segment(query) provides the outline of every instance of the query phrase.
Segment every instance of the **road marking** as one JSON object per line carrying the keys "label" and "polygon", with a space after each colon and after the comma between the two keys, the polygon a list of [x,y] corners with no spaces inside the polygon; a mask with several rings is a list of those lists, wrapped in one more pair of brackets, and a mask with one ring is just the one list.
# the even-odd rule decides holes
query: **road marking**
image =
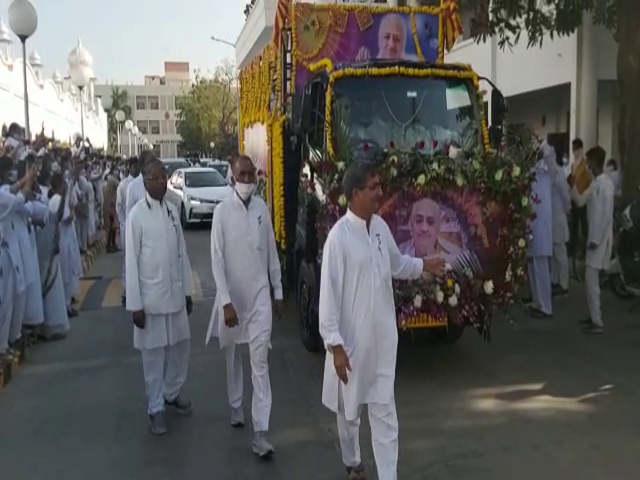
{"label": "road marking", "polygon": [[194,288],[194,291],[193,300],[202,300],[203,298],[203,292],[200,277],[196,270],[192,270],[192,276]]}
{"label": "road marking", "polygon": [[97,281],[93,279],[81,279],[79,284],[78,293],[76,296],[77,304],[81,308],[90,289]]}
{"label": "road marking", "polygon": [[115,278],[110,280],[103,298],[101,306],[103,308],[114,307],[122,305],[122,282],[120,278]]}

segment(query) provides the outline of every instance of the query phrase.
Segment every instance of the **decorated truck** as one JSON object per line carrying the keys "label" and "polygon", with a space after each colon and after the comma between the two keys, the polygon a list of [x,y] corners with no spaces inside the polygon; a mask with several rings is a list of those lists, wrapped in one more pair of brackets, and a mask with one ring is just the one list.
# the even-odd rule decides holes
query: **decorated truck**
{"label": "decorated truck", "polygon": [[402,253],[424,258],[445,258],[445,275],[408,282],[393,282],[399,329],[429,329],[445,342],[456,342],[466,326],[473,326],[488,338],[494,308],[510,304],[524,274],[532,208],[530,198],[532,178],[523,158],[528,149],[527,141],[507,149],[502,139],[505,111],[504,98],[495,87],[490,93],[491,127],[485,120],[484,92],[479,91],[480,77],[467,65],[444,63],[444,53],[461,33],[456,1],[444,0],[439,7],[393,7],[378,5],[288,3],[281,0],[277,7],[273,39],[260,54],[239,72],[240,97],[240,149],[254,160],[262,174],[262,191],[271,209],[275,233],[285,269],[285,277],[295,295],[302,342],[310,352],[323,349],[318,330],[318,300],[322,245],[330,228],[346,210],[346,200],[342,192],[342,176],[349,163],[357,159],[378,162],[386,197],[378,213],[387,221]]}

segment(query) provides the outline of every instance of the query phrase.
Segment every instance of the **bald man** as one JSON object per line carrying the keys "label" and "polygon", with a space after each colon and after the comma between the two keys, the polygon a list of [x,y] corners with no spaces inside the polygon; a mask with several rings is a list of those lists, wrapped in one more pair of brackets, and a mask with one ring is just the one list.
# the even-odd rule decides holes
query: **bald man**
{"label": "bald man", "polygon": [[[376,58],[381,59],[410,60],[415,61],[419,60],[418,56],[413,54],[409,54],[405,52],[408,35],[405,19],[401,15],[394,13],[390,13],[383,16],[379,26],[378,35],[378,53]],[[356,61],[365,61],[371,58],[371,52],[366,46],[361,47],[356,56]]]}

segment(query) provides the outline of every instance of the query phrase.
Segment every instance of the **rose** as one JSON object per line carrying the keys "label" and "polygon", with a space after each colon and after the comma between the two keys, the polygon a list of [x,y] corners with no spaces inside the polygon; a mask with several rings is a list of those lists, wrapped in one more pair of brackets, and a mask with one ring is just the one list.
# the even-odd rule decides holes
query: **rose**
{"label": "rose", "polygon": [[437,303],[440,304],[444,301],[444,293],[440,290],[436,290],[435,294]]}
{"label": "rose", "polygon": [[344,195],[340,195],[339,199],[338,200],[338,204],[342,207],[346,206],[347,202],[346,198]]}
{"label": "rose", "polygon": [[521,203],[522,207],[526,207],[529,203],[529,199],[525,196],[523,196],[521,200]]}
{"label": "rose", "polygon": [[516,165],[515,167],[514,165],[512,172],[512,176],[513,178],[517,178],[520,175],[521,171],[520,167]]}
{"label": "rose", "polygon": [[526,246],[526,242],[524,238],[520,238],[518,241],[518,247],[523,248],[527,247]]}
{"label": "rose", "polygon": [[417,178],[416,180],[416,184],[419,185],[424,185],[426,181],[426,177],[424,174],[420,174]]}
{"label": "rose", "polygon": [[492,281],[490,280],[484,281],[483,288],[486,295],[492,295],[494,291],[494,286]]}
{"label": "rose", "polygon": [[391,167],[389,171],[390,176],[393,178],[395,178],[397,175],[397,169],[393,167]]}
{"label": "rose", "polygon": [[345,169],[345,165],[344,162],[339,162],[338,161],[337,166],[338,171],[341,171]]}
{"label": "rose", "polygon": [[460,288],[459,284],[456,283],[454,287],[454,291],[456,295],[459,295],[460,293]]}
{"label": "rose", "polygon": [[438,171],[439,167],[439,166],[438,162],[433,161],[432,166],[431,166],[433,170]]}
{"label": "rose", "polygon": [[460,187],[464,185],[465,182],[463,177],[459,175],[457,175],[455,179],[456,185]]}
{"label": "rose", "polygon": [[495,181],[501,181],[503,177],[503,171],[504,170],[500,169],[495,173],[494,177]]}
{"label": "rose", "polygon": [[452,307],[456,307],[458,303],[458,300],[456,295],[455,294],[451,296],[450,296],[448,300],[449,305]]}
{"label": "rose", "polygon": [[457,158],[461,150],[453,146],[451,146],[449,147],[449,151],[448,153],[450,158],[453,159]]}
{"label": "rose", "polygon": [[423,300],[421,295],[419,294],[414,297],[414,299],[413,304],[416,309],[420,309],[422,306],[422,302]]}

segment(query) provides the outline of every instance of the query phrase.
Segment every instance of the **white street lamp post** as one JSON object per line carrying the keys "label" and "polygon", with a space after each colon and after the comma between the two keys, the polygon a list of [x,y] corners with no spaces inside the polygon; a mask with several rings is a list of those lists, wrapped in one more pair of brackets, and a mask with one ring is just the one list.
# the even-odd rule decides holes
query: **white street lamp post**
{"label": "white street lamp post", "polygon": [[93,71],[91,67],[92,63],[92,59],[90,54],[82,45],[79,38],[77,45],[68,56],[69,72],[71,82],[79,89],[81,124],[81,132],[83,145],[85,141],[84,122],[84,101],[83,94],[85,87],[89,85],[93,77]]}
{"label": "white street lamp post", "polygon": [[127,119],[124,125],[128,133],[128,153],[129,151],[128,157],[130,158],[132,155],[132,150],[131,135],[133,127],[133,123],[131,119]]}
{"label": "white street lamp post", "polygon": [[134,143],[134,150],[136,155],[138,155],[138,138],[139,130],[137,126],[134,126],[131,132],[132,132]]}
{"label": "white street lamp post", "polygon": [[8,14],[10,27],[14,33],[20,40],[22,45],[23,63],[23,93],[25,121],[25,135],[28,140],[31,140],[30,124],[29,117],[29,102],[28,95],[26,63],[27,63],[26,44],[27,39],[33,35],[37,29],[38,23],[37,13],[33,5],[27,0],[13,0],[8,9]]}
{"label": "white street lamp post", "polygon": [[119,155],[122,155],[121,142],[121,133],[122,123],[125,119],[125,115],[124,111],[120,110],[119,110],[115,113],[115,117],[117,124],[117,150]]}

